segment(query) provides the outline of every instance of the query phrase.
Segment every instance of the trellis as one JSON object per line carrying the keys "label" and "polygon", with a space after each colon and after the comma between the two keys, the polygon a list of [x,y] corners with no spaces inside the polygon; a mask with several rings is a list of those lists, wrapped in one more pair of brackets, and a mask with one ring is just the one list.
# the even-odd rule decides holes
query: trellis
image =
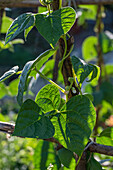
{"label": "trellis", "polygon": [[39,0],[0,0],[0,8],[5,8],[6,7],[10,8],[17,7],[36,7],[40,5],[40,4]]}
{"label": "trellis", "polygon": [[[15,7],[35,7],[40,6],[40,4],[39,0],[0,0],[0,8],[4,8],[6,7],[10,8]],[[103,4],[101,5],[109,4],[113,4],[113,0],[75,0],[75,1],[77,5],[84,4],[96,4],[94,5]]]}

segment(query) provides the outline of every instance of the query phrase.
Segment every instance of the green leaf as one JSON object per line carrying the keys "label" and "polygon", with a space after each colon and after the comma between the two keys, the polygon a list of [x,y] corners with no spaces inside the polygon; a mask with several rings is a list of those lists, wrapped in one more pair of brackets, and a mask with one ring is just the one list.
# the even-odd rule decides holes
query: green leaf
{"label": "green leaf", "polygon": [[0,82],[0,98],[1,100],[4,96],[9,95],[8,89],[6,85],[2,82],[1,84]]}
{"label": "green leaf", "polygon": [[11,96],[16,96],[18,92],[18,89],[19,79],[16,79],[12,81],[11,82],[8,87],[9,87],[9,93],[10,91]]}
{"label": "green leaf", "polygon": [[107,76],[112,76],[113,74],[113,65],[111,64],[106,64],[105,67],[106,73],[104,71],[102,72],[102,76],[105,77],[105,74],[109,75]]}
{"label": "green leaf", "polygon": [[104,54],[109,52],[113,50],[113,40],[110,38],[111,37],[106,34],[110,34],[107,30],[107,33],[101,32],[99,35],[99,39],[102,50],[102,51]]}
{"label": "green leaf", "polygon": [[33,62],[34,61],[31,61],[27,63],[26,64],[23,69],[22,73],[20,77],[20,83],[19,81],[18,91],[17,100],[20,106],[21,104],[22,106],[23,100],[23,94],[25,90],[27,81],[27,79],[29,75]]}
{"label": "green leaf", "polygon": [[[52,79],[53,77],[53,73],[55,62],[55,60],[53,59],[49,59],[45,64],[43,68],[42,73],[43,74],[49,78]],[[61,84],[65,83],[63,81],[63,77],[61,72],[59,68],[58,73],[58,75],[57,82],[61,82],[59,83]]]}
{"label": "green leaf", "polygon": [[53,48],[55,49],[50,49],[45,51],[44,53],[40,54],[38,58],[35,59],[35,62],[33,66],[36,65],[36,68],[39,70],[48,59],[57,51],[58,47]]}
{"label": "green leaf", "polygon": [[73,152],[72,152],[69,150],[65,148],[62,148],[58,150],[58,155],[61,162],[65,167],[70,168],[68,167],[72,168],[70,166],[71,162],[74,158],[74,156]]}
{"label": "green leaf", "polygon": [[[41,156],[40,156],[43,152],[42,153],[42,148],[45,142],[49,143],[46,141],[41,140],[39,141],[38,142],[38,143],[36,147],[34,152],[33,159],[34,169],[41,169],[40,165],[41,166],[40,164],[41,160]],[[45,153],[48,152],[48,147],[47,145],[45,152]]]}
{"label": "green leaf", "polygon": [[93,36],[89,36],[91,37],[86,38],[83,43],[82,47],[82,51],[83,57],[86,61],[89,61],[96,58],[97,54],[96,45],[97,47],[97,37]]}
{"label": "green leaf", "polygon": [[66,131],[67,145],[68,149],[80,156],[81,156],[82,153],[87,143],[95,125],[96,118],[96,114],[95,109],[91,101],[85,96],[80,95],[78,96],[73,97],[66,103],[67,111],[65,111],[67,115],[67,118],[66,123],[67,121]]}
{"label": "green leaf", "polygon": [[95,5],[91,5],[87,4],[89,5],[81,5],[77,6],[81,9],[77,9],[78,11],[79,13],[80,11],[80,16],[78,17],[78,21],[77,22],[79,26],[85,24],[86,20],[96,20],[97,10],[97,6]]}
{"label": "green leaf", "polygon": [[60,143],[61,144],[65,147],[67,147],[66,143],[67,141],[65,132],[66,124],[66,114],[61,114],[57,115],[53,117],[52,118],[51,120],[55,128],[55,131],[54,138],[58,140]]}
{"label": "green leaf", "polygon": [[60,105],[58,109],[59,110],[61,110],[62,111],[66,109],[65,106],[66,106],[65,103],[66,105],[66,100],[62,98],[61,99]]}
{"label": "green leaf", "polygon": [[3,82],[4,81],[13,75],[18,71],[19,67],[17,66],[15,66],[8,71],[4,73],[2,77],[0,77],[0,82]]}
{"label": "green leaf", "polygon": [[2,34],[3,32],[3,34],[7,32],[8,28],[9,28],[13,21],[13,19],[8,17],[4,15],[2,18],[1,32]]}
{"label": "green leaf", "polygon": [[92,95],[88,93],[84,93],[83,95],[84,95],[90,99],[91,101],[92,103],[94,99]]}
{"label": "green leaf", "polygon": [[40,110],[40,108],[38,106],[33,100],[29,99],[25,101],[22,106],[19,112],[19,113],[16,123],[15,129],[13,135],[15,135],[19,133],[21,134],[21,131],[25,128],[26,128],[30,125],[31,125],[38,120],[38,119],[40,115],[39,116]]}
{"label": "green leaf", "polygon": [[[86,38],[84,42],[83,43],[82,48],[83,58],[87,61],[89,61],[95,59],[98,54],[97,53],[97,43],[98,45],[97,41],[97,37],[93,36],[89,36],[91,37]],[[109,34],[107,30],[107,33],[101,32],[99,35],[99,40],[101,47],[102,51],[104,54],[109,52],[113,50],[113,40],[106,34]]]}
{"label": "green leaf", "polygon": [[39,6],[38,9],[38,13],[42,13],[47,11],[47,7],[41,6]]}
{"label": "green leaf", "polygon": [[16,18],[12,24],[11,25],[9,29],[8,30],[7,35],[6,33],[5,44],[6,44],[13,39],[19,34],[26,29],[33,25],[34,25],[34,17],[32,13],[27,13],[23,14]]}
{"label": "green leaf", "polygon": [[[40,169],[41,170],[48,169],[47,166],[48,168],[50,164],[54,165],[54,169],[60,169],[61,165],[60,161],[58,160],[58,156],[56,155],[54,147],[52,143],[47,141],[44,141],[40,140],[37,145],[35,149],[34,155],[33,159],[34,167],[35,170],[38,169],[36,170]],[[57,164],[59,164],[58,166],[57,168]]]}
{"label": "green leaf", "polygon": [[54,128],[51,122],[48,117],[41,117],[40,119],[40,109],[36,103],[30,99],[27,99],[23,104],[19,112],[19,114],[16,122],[15,129],[13,135],[14,136],[19,136],[31,138],[37,138],[44,139],[52,137],[54,134]]}
{"label": "green leaf", "polygon": [[[42,67],[42,66],[49,58],[50,57],[56,52],[56,48],[54,49],[50,50],[52,49],[46,51],[37,57],[35,60],[27,62],[23,69],[20,79],[18,90],[17,100],[20,106],[22,104],[23,100],[23,94],[25,90],[28,76],[31,75],[29,74],[33,72],[32,71],[36,66],[38,70],[39,69]],[[35,72],[36,74],[36,71]]]}
{"label": "green leaf", "polygon": [[96,138],[96,142],[100,144],[111,146],[113,146],[113,127],[109,127],[107,128],[101,132],[99,136]]}
{"label": "green leaf", "polygon": [[66,8],[62,8],[51,13],[49,15],[46,13],[39,14],[35,15],[36,20],[35,23],[36,27],[40,33],[49,43],[53,48],[61,36],[62,35],[67,33],[71,28],[75,21],[75,19],[76,15],[74,10],[72,9],[74,8],[68,7],[64,7]]}
{"label": "green leaf", "polygon": [[93,158],[93,157],[92,155],[87,164],[87,170],[102,170],[102,166],[101,165],[97,160]]}
{"label": "green leaf", "polygon": [[47,118],[48,116],[51,117],[51,116],[54,117],[52,116],[57,114],[56,110],[51,110],[53,111],[46,112],[45,116],[46,114]]}
{"label": "green leaf", "polygon": [[95,65],[85,63],[85,61],[81,60],[81,59],[74,56],[72,56],[72,57],[71,61],[72,59],[72,64],[74,68],[75,73],[77,77],[79,83],[82,84],[85,79],[89,76],[91,77],[89,81],[87,82],[89,82],[98,77],[99,79],[100,70],[99,72],[99,67]]}
{"label": "green leaf", "polygon": [[34,157],[35,156],[34,158],[35,170],[36,168],[42,170],[47,168],[46,165],[48,156],[49,152],[48,154],[49,146],[49,142],[47,141],[42,141],[40,142],[39,142],[35,150],[35,151],[34,155],[35,153]]}
{"label": "green leaf", "polygon": [[[35,135],[34,133],[33,136],[34,137],[42,139],[45,139],[53,137],[53,136],[55,132],[54,126],[53,125],[49,118],[45,116],[46,117],[42,117],[39,121],[35,122],[33,128],[35,127],[36,129]],[[29,136],[29,133],[28,134]]]}
{"label": "green leaf", "polygon": [[5,45],[5,41],[0,41],[0,51],[7,49],[11,52],[14,52],[14,46],[12,45],[16,44],[20,44],[18,43],[24,44],[24,43],[23,39],[16,39],[14,40],[9,43]]}
{"label": "green leaf", "polygon": [[25,28],[24,35],[25,40],[26,40],[29,33],[32,29],[34,26],[35,25],[31,26],[26,29]]}
{"label": "green leaf", "polygon": [[48,60],[45,64],[43,68],[42,73],[43,74],[49,78],[52,79],[53,75],[53,72],[55,61],[54,59],[49,59],[51,60]]}
{"label": "green leaf", "polygon": [[60,102],[60,95],[59,91],[57,87],[51,84],[47,84],[49,85],[44,86],[39,92],[37,95],[35,100],[39,107],[41,107],[42,111],[44,112],[48,112],[59,108]]}
{"label": "green leaf", "polygon": [[6,45],[5,46],[5,41],[0,41],[0,51],[7,49],[12,52],[13,50],[14,52],[13,45],[10,43]]}
{"label": "green leaf", "polygon": [[[82,8],[82,11],[85,16],[83,17],[88,20],[90,19],[91,20],[95,20],[96,19],[97,11],[97,6],[95,5],[80,5],[77,7]],[[80,15],[80,17],[81,17],[81,16]]]}
{"label": "green leaf", "polygon": [[96,114],[95,109],[92,103],[87,97],[83,95],[83,96],[80,95],[78,96],[73,97],[65,104],[65,108],[63,105],[63,108],[58,115],[54,116],[51,120],[55,128],[55,132],[54,137],[55,138],[65,147],[73,152],[77,153],[80,157],[86,145],[93,130],[95,124],[96,118]]}
{"label": "green leaf", "polygon": [[[89,71],[91,68],[91,66],[93,71],[89,74],[90,81],[89,79],[87,82],[91,82],[92,80],[97,79],[98,81],[100,74],[100,68],[97,66],[92,64],[88,64],[89,66]],[[92,78],[90,78],[90,77],[91,77]]]}
{"label": "green leaf", "polygon": [[1,112],[0,115],[0,121],[5,122],[5,117]]}
{"label": "green leaf", "polygon": [[16,39],[15,39],[10,42],[12,45],[17,44],[24,44],[24,40],[22,39],[18,39],[20,38]]}

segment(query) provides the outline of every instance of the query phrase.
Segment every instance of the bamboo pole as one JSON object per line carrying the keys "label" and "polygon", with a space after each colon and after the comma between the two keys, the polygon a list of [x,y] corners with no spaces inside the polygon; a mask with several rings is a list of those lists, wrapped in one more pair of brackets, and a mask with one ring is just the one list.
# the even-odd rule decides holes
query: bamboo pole
{"label": "bamboo pole", "polygon": [[113,4],[113,0],[75,0],[75,1],[77,5],[84,4],[85,5],[86,4],[90,4],[88,5],[93,4],[98,5],[99,4],[104,5]]}
{"label": "bamboo pole", "polygon": [[16,7],[14,8],[22,7],[20,8],[25,7],[27,8],[28,7],[32,8],[30,7],[36,7],[41,6],[40,2],[37,0],[38,1],[34,0],[0,0],[0,8],[7,8],[5,7],[9,8],[13,8]]}
{"label": "bamboo pole", "polygon": [[[9,7],[7,8],[20,7],[37,7],[42,5],[40,4],[39,0],[0,0],[0,8],[4,8]],[[104,5],[113,4],[113,0],[75,0],[76,5],[87,5],[85,4],[90,5],[92,4],[97,5]]]}

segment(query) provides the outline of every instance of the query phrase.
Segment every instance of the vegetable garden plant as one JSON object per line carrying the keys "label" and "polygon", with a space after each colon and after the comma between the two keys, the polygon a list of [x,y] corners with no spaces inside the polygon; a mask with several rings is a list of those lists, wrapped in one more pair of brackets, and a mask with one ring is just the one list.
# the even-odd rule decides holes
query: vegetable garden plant
{"label": "vegetable garden plant", "polygon": [[[92,102],[93,98],[91,94],[81,92],[82,85],[85,79],[88,82],[98,81],[100,74],[100,68],[96,65],[91,64],[87,63],[79,58],[75,56],[70,56],[71,51],[72,53],[74,43],[73,38],[68,33],[71,28],[75,22],[76,18],[76,13],[74,9],[70,7],[62,7],[62,1],[54,0],[40,0],[41,4],[47,6],[47,12],[32,14],[34,13],[25,13],[16,18],[8,30],[6,35],[5,44],[9,43],[11,41],[20,33],[24,31],[24,36],[26,40],[29,33],[33,27],[36,27],[40,34],[47,40],[51,47],[52,48],[48,50],[39,55],[36,59],[32,61],[28,61],[25,65],[22,71],[18,71],[18,66],[14,67],[3,75],[0,79],[1,82],[5,80],[14,74],[20,74],[20,79],[18,89],[17,101],[20,106],[20,108],[16,122],[14,131],[12,135],[14,136],[32,138],[42,139],[43,140],[42,149],[41,159],[40,169],[46,169],[46,163],[48,160],[50,164],[51,162],[51,156],[50,150],[52,150],[54,157],[54,163],[52,162],[48,168],[49,169],[82,169],[80,170],[89,169],[98,170],[102,169],[100,163],[95,160],[92,153],[87,150],[89,145],[94,142],[89,138],[95,137],[93,131],[95,127],[96,119],[96,110]],[[56,62],[58,59],[56,54],[59,50],[60,59],[58,67],[63,76],[65,87],[64,89],[44,75],[40,70],[45,63],[49,62],[49,58],[53,55]],[[31,77],[36,77],[36,74],[39,74],[44,79],[48,80],[49,84],[45,85],[37,94],[35,100],[28,99],[24,101],[23,99],[24,93],[27,89]],[[61,98],[60,91],[64,94],[66,99]],[[85,163],[81,163],[85,156]],[[102,132],[100,137],[105,136],[104,131],[102,136]],[[108,129],[108,135],[112,129]]]}

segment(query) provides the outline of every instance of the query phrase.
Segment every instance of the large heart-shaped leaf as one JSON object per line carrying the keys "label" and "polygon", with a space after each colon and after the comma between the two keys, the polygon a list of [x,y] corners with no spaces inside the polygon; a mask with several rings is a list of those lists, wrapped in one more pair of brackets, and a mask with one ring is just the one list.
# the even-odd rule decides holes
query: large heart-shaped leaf
{"label": "large heart-shaped leaf", "polygon": [[83,57],[86,61],[89,61],[95,59],[97,56],[97,49],[96,51],[97,45],[97,37],[93,36],[89,36],[91,37],[86,38],[83,43],[82,47],[82,51]]}
{"label": "large heart-shaped leaf", "polygon": [[18,71],[19,67],[17,66],[15,66],[8,71],[4,73],[2,77],[0,77],[0,82],[2,82],[6,80],[8,78],[13,75]]}
{"label": "large heart-shaped leaf", "polygon": [[66,8],[62,8],[51,13],[49,15],[46,13],[39,14],[35,15],[36,20],[35,23],[36,27],[40,33],[49,43],[53,48],[61,36],[62,35],[67,33],[70,29],[74,23],[75,21],[75,17],[76,15],[74,9],[70,7],[64,7]]}
{"label": "large heart-shaped leaf", "polygon": [[[73,152],[63,147],[64,148],[59,149],[58,151],[58,155],[61,162],[65,167],[70,168],[68,167],[73,168],[71,167],[70,166],[72,161],[74,160],[75,162],[74,157],[74,156]],[[75,167],[75,166],[74,165],[74,167]]]}
{"label": "large heart-shaped leaf", "polygon": [[19,112],[19,114],[16,123],[15,129],[13,135],[16,136],[26,137],[33,138],[39,138],[44,139],[52,137],[54,134],[54,127],[48,117],[45,116],[40,118],[41,115],[39,114],[40,112],[40,107],[33,101],[29,99],[23,103],[23,104]]}
{"label": "large heart-shaped leaf", "polygon": [[[26,64],[23,69],[20,79],[18,90],[17,100],[20,106],[22,104],[23,100],[23,94],[25,90],[27,79],[30,74],[35,67],[39,70],[42,66],[48,59],[50,57],[56,52],[56,47],[55,49],[51,49],[46,51],[37,57],[35,60],[31,61],[30,61],[27,63]],[[35,72],[36,74],[36,71]]]}
{"label": "large heart-shaped leaf", "polygon": [[37,121],[40,115],[39,112],[40,114],[40,109],[39,107],[33,100],[29,99],[25,101],[22,106],[19,112],[19,113],[16,123],[15,129],[13,135],[15,135],[19,133],[20,135],[21,133],[21,131],[25,128]]}
{"label": "large heart-shaped leaf", "polygon": [[71,57],[73,58],[71,58],[75,73],[77,77],[79,83],[82,84],[85,79],[89,76],[91,77],[89,81],[91,81],[96,78],[99,78],[100,72],[100,70],[98,66],[92,64],[88,64],[84,61],[81,59],[74,56]]}
{"label": "large heart-shaped leaf", "polygon": [[66,111],[62,112],[64,115],[64,112],[67,116],[66,123],[67,123],[65,132],[66,134],[66,141],[68,149],[76,153],[80,156],[82,153],[86,145],[93,130],[95,124],[96,118],[96,113],[94,107],[92,103],[87,97],[83,95],[80,95],[78,96],[73,97],[67,102],[66,107]]}
{"label": "large heart-shaped leaf", "polygon": [[59,91],[57,87],[51,84],[49,84],[45,86],[41,89],[37,95],[35,100],[39,107],[41,107],[43,112],[49,112],[53,110],[58,109],[58,108],[60,104],[60,95]]}
{"label": "large heart-shaped leaf", "polygon": [[13,22],[8,30],[7,35],[6,33],[5,44],[6,44],[13,39],[19,34],[26,29],[33,25],[34,25],[34,15],[31,13],[27,13],[23,14],[16,18]]}

